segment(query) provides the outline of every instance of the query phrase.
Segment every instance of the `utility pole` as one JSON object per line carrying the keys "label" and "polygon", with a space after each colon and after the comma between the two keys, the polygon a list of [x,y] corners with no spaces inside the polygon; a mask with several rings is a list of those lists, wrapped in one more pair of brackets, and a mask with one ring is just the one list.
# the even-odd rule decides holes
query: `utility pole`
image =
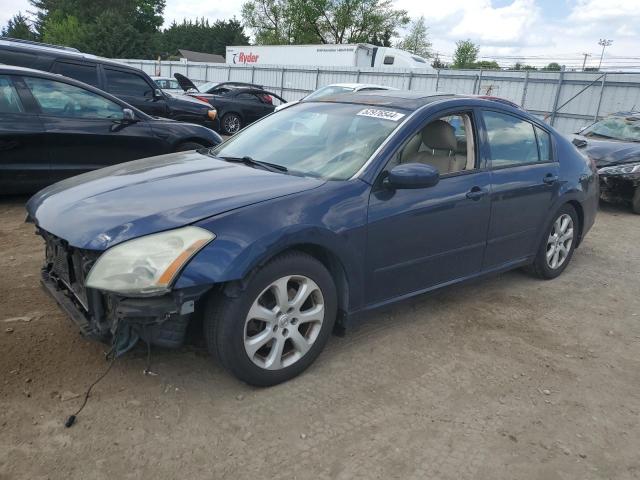
{"label": "utility pole", "polygon": [[591,54],[587,53],[583,53],[584,58],[582,68],[583,73],[585,70],[587,58],[591,56]]}
{"label": "utility pole", "polygon": [[613,41],[608,39],[600,39],[598,43],[598,45],[602,46],[602,50],[598,68],[600,71],[604,53],[606,47],[612,45]]}

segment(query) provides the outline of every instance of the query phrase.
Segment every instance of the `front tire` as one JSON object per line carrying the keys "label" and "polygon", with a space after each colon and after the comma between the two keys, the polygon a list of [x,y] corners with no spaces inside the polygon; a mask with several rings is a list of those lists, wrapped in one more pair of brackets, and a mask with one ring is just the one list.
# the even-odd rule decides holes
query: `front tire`
{"label": "front tire", "polygon": [[573,255],[578,238],[579,228],[579,222],[577,214],[573,206],[566,204],[555,214],[550,224],[547,228],[542,241],[539,247],[533,264],[529,266],[528,271],[539,278],[546,279],[553,279],[560,275],[565,269],[569,263]]}
{"label": "front tire", "polygon": [[224,134],[229,135],[233,135],[239,131],[242,127],[242,121],[239,115],[235,113],[226,113],[222,118],[221,123],[221,127]]}
{"label": "front tire", "polygon": [[337,296],[333,279],[325,267],[316,259],[302,252],[290,252],[278,256],[266,264],[253,275],[244,289],[239,295],[232,297],[221,293],[209,299],[204,320],[204,334],[209,351],[214,354],[223,366],[242,381],[255,386],[270,386],[289,380],[302,372],[317,358],[327,341],[335,322],[337,307]]}

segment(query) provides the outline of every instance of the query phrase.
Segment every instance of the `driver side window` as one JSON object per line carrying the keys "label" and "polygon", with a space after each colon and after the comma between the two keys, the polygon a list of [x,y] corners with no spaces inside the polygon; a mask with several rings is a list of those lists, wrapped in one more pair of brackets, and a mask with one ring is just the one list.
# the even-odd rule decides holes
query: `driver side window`
{"label": "driver side window", "polygon": [[473,133],[472,120],[470,113],[452,113],[430,121],[419,129],[396,154],[390,163],[388,169],[400,164],[413,163],[421,163],[428,164],[436,168],[441,176],[475,169],[475,141]]}
{"label": "driver side window", "polygon": [[40,107],[43,114],[76,118],[111,119],[123,119],[122,108],[117,104],[94,93],[75,86],[42,78],[24,77],[26,83]]}

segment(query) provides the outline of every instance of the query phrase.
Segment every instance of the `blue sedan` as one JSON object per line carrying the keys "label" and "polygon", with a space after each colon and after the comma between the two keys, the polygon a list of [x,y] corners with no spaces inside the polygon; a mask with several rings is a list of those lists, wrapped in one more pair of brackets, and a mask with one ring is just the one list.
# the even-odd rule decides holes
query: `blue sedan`
{"label": "blue sedan", "polygon": [[47,245],[42,284],[86,335],[112,343],[114,353],[122,354],[140,340],[165,347],[181,346],[188,330],[201,332],[211,353],[231,372],[246,383],[265,386],[285,381],[302,372],[317,358],[333,329],[343,330],[369,310],[449,285],[522,266],[543,280],[560,276],[594,222],[598,201],[598,179],[595,167],[550,126],[508,103],[484,98],[391,91],[337,96],[298,104],[262,119],[219,146],[206,150],[176,153],[122,164],[68,179],[39,192],[27,203],[28,215]]}

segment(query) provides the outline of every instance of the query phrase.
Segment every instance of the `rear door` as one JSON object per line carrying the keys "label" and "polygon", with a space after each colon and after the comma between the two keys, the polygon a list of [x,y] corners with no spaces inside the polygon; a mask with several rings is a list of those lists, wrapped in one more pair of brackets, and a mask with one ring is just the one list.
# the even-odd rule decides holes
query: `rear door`
{"label": "rear door", "polygon": [[164,143],[154,136],[147,122],[139,121],[131,123],[123,122],[123,107],[109,99],[98,94],[71,84],[44,78],[24,77],[25,83],[38,106],[42,123],[46,134],[44,144],[48,150],[51,164],[51,181],[55,181],[94,169],[148,156],[164,153]]}
{"label": "rear door", "polygon": [[131,71],[127,71],[105,66],[103,69],[105,77],[105,90],[118,98],[152,116],[168,117],[168,108],[166,100],[163,96],[155,96],[155,90],[159,88],[152,81],[151,83],[143,76]]}
{"label": "rear door", "polygon": [[241,114],[244,118],[245,124],[251,123],[273,111],[274,107],[265,103],[256,93],[240,92],[235,97],[236,104]]}
{"label": "rear door", "polygon": [[489,159],[491,175],[491,217],[488,234],[488,241],[484,264],[484,269],[490,269],[521,260],[535,252],[539,235],[559,190],[558,176],[559,172],[558,163],[554,160],[550,134],[544,129],[518,116],[498,111],[483,110],[482,114],[486,136],[486,153]]}
{"label": "rear door", "polygon": [[41,188],[49,183],[50,175],[47,150],[44,144],[44,127],[36,112],[29,105],[28,98],[22,99],[19,93],[24,87],[21,78],[16,76],[0,75],[0,193],[4,194],[9,193],[32,192]]}

